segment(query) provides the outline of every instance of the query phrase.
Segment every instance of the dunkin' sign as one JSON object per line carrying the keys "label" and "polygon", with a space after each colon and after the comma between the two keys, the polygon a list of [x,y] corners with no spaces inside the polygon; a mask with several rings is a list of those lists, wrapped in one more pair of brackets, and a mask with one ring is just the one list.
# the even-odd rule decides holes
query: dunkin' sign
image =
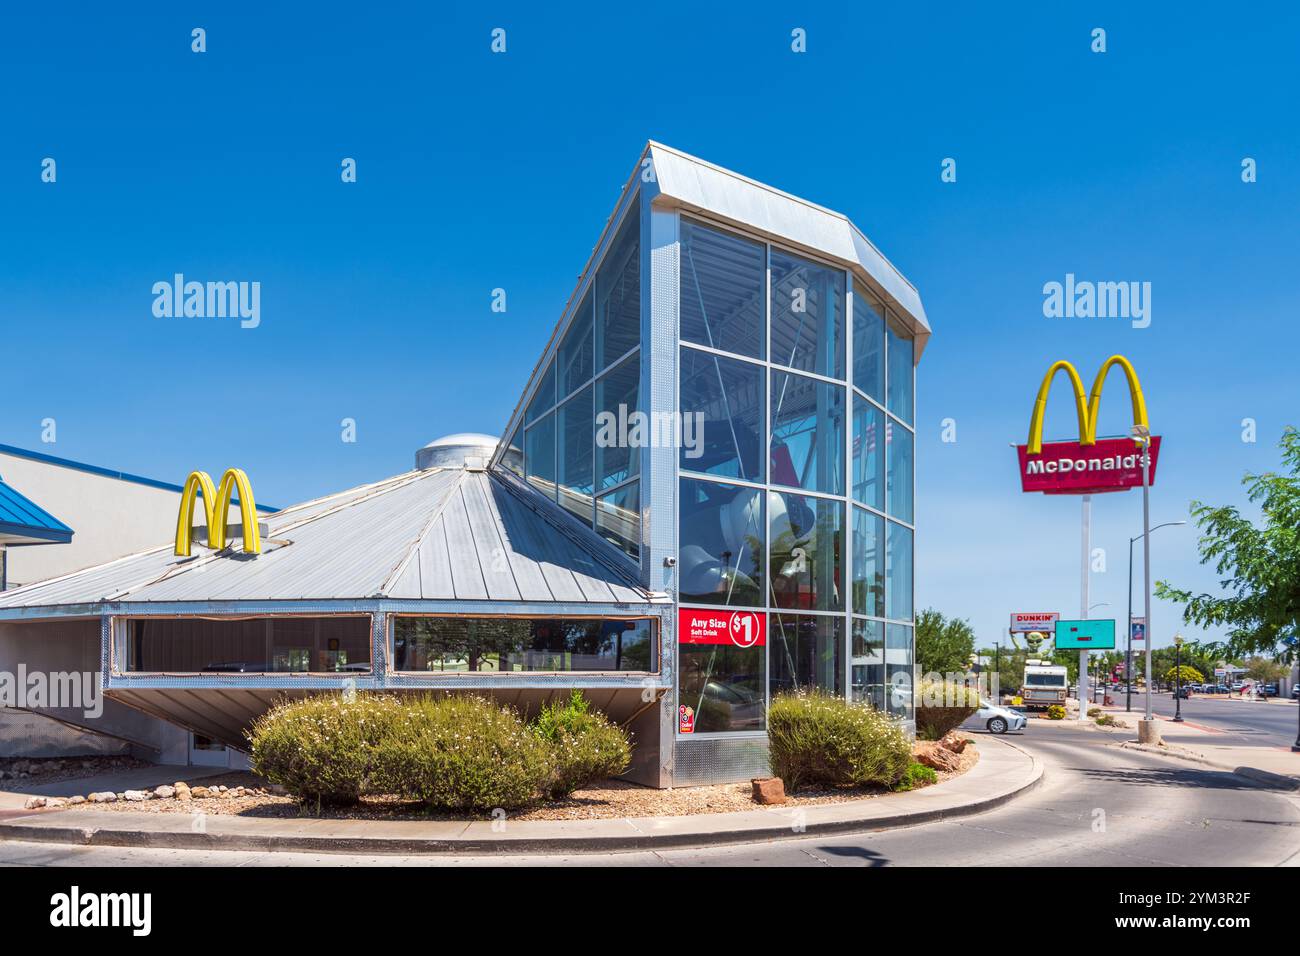
{"label": "dunkin' sign", "polygon": [[765,646],[765,624],[764,615],[749,611],[728,611],[724,609],[703,609],[681,608],[679,612],[678,629],[678,640],[680,645],[730,645],[742,648]]}

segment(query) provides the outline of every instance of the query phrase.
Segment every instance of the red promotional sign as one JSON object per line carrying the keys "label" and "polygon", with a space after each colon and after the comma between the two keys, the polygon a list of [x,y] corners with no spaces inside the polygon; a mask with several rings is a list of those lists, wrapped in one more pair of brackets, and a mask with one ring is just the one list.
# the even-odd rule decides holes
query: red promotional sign
{"label": "red promotional sign", "polygon": [[[1088,446],[1075,442],[1042,443],[1042,454],[1028,455],[1026,444],[1017,446],[1023,492],[1041,492],[1047,494],[1087,494],[1120,491],[1141,486],[1143,482],[1141,451],[1131,438],[1103,438]],[[1161,441],[1160,436],[1151,436],[1150,482],[1154,485]]]}
{"label": "red promotional sign", "polygon": [[749,611],[706,610],[702,609],[679,608],[678,639],[680,644],[701,645],[730,645],[745,648],[765,645],[765,615]]}

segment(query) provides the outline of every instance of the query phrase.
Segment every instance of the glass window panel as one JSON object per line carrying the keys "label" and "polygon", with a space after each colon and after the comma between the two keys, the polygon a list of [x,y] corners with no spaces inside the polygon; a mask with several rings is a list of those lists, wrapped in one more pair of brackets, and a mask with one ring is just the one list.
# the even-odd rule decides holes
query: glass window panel
{"label": "glass window panel", "polygon": [[770,492],[768,498],[771,598],[772,606],[805,610],[844,610],[842,543],[844,508],[843,502],[788,493]]}
{"label": "glass window panel", "polygon": [[591,379],[593,375],[593,328],[591,296],[589,291],[584,297],[561,344],[559,351],[559,383],[558,394],[561,399],[568,395]]}
{"label": "glass window panel", "polygon": [[763,432],[765,425],[765,372],[761,366],[684,347],[680,349],[681,360],[679,405],[683,418],[683,438],[691,437],[691,442],[683,441],[680,453],[680,467],[685,470],[762,482]]}
{"label": "glass window panel", "polygon": [[683,219],[681,225],[680,281],[680,333],[682,340],[760,359],[764,357],[766,277],[765,246],[739,237]]}
{"label": "glass window panel", "polygon": [[522,422],[516,428],[510,439],[506,448],[502,454],[501,463],[509,471],[522,478],[524,474],[523,429]]}
{"label": "glass window panel", "polygon": [[526,424],[532,422],[554,407],[556,398],[556,383],[555,362],[549,362],[547,368],[535,393],[528,406],[525,417]]}
{"label": "glass window panel", "polygon": [[765,729],[765,648],[761,646],[742,648],[732,645],[697,645],[679,644],[679,729],[684,716],[690,716],[694,734],[743,731],[761,731]]}
{"label": "glass window panel", "polygon": [[892,714],[907,719],[913,719],[913,665],[912,626],[898,624],[886,624],[885,655],[888,711]]}
{"label": "glass window panel", "polygon": [[639,508],[639,482],[633,482],[597,500],[596,529],[599,534],[634,559],[639,560],[639,551],[641,536],[641,520]]}
{"label": "glass window panel", "polygon": [[886,577],[886,617],[901,620],[911,620],[913,615],[912,579],[913,565],[913,554],[912,531],[892,521],[886,522],[887,530],[886,550],[887,554]]}
{"label": "glass window panel", "polygon": [[884,510],[884,472],[885,456],[882,452],[882,438],[885,434],[885,418],[883,412],[864,399],[855,395],[853,401],[853,427],[852,474],[853,496],[857,501],[879,510]]}
{"label": "glass window panel", "polygon": [[770,694],[816,688],[842,697],[844,691],[844,618],[816,615],[769,614],[769,642]]}
{"label": "glass window panel", "polygon": [[552,412],[527,428],[525,434],[525,459],[527,480],[550,499],[556,500],[556,468],[555,435],[556,413]]}
{"label": "glass window panel", "polygon": [[636,425],[639,402],[640,353],[636,353],[603,375],[597,382],[596,463],[597,485],[602,489],[611,487],[639,473],[640,450],[649,436],[637,433]]}
{"label": "glass window panel", "polygon": [[886,688],[883,622],[854,619],[852,623],[851,648],[850,655],[851,697],[852,701],[869,703],[878,710],[885,710],[886,700]]}
{"label": "glass window panel", "polygon": [[655,669],[656,622],[651,619],[598,619],[396,616],[394,624],[394,668],[400,671],[509,673],[513,672],[628,671],[647,672]]}
{"label": "glass window panel", "polygon": [[884,308],[878,299],[859,283],[855,282],[853,288],[853,385],[883,405],[884,399],[885,361],[885,329]]}
{"label": "glass window panel", "polygon": [[770,483],[835,494],[844,494],[844,387],[802,376],[773,370],[771,382],[771,446]]}
{"label": "glass window panel", "polygon": [[914,344],[912,337],[891,313],[888,322],[888,399],[886,405],[889,411],[910,425],[913,421],[914,403],[913,390]]}
{"label": "glass window panel", "polygon": [[854,612],[879,617],[885,616],[885,575],[882,549],[884,531],[882,518],[855,506],[853,512],[852,568],[853,582],[852,596]]}
{"label": "glass window panel", "polygon": [[343,616],[323,618],[175,619],[131,619],[128,629],[127,670],[136,672],[247,674],[295,672],[370,672],[370,618],[365,616]]}
{"label": "glass window panel", "polygon": [[764,538],[763,492],[757,489],[683,478],[680,487],[680,512],[678,565],[679,579],[679,600],[685,603],[761,607],[766,603],[763,579]]}
{"label": "glass window panel", "polygon": [[593,520],[593,455],[594,431],[593,388],[589,386],[560,407],[557,413],[559,439],[558,466],[559,504],[590,527]]}
{"label": "glass window panel", "polygon": [[844,339],[845,277],[842,270],[834,269],[773,249],[771,253],[771,337],[772,359],[774,363],[839,379],[845,378]]}
{"label": "glass window panel", "polygon": [[600,368],[606,367],[637,345],[640,339],[640,265],[639,244],[640,232],[639,200],[634,197],[618,233],[600,266],[596,279],[598,330],[597,348]]}
{"label": "glass window panel", "polygon": [[913,492],[914,488],[913,455],[914,438],[911,432],[900,425],[892,423],[887,427],[888,473],[888,514],[909,523],[913,523]]}

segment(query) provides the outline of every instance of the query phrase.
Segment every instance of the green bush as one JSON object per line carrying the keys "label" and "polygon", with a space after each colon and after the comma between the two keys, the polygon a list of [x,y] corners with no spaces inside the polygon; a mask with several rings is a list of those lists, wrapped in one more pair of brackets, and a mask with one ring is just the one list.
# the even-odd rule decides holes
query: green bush
{"label": "green bush", "polygon": [[922,679],[920,689],[920,695],[915,712],[917,738],[924,740],[937,740],[958,727],[980,707],[978,690],[958,682]]}
{"label": "green bush", "polygon": [[1060,705],[1052,705],[1047,708],[1046,715],[1048,719],[1055,720],[1060,720],[1064,719],[1066,715],[1066,711],[1064,707]]}
{"label": "green bush", "polygon": [[806,785],[854,786],[877,785],[891,788],[903,776],[911,760],[911,744],[901,723],[865,704],[849,702],[827,694],[816,692],[779,695],[772,699],[768,715],[769,758],[772,773],[782,779],[787,790],[792,792]]}
{"label": "green bush", "polygon": [[1096,717],[1096,723],[1100,726],[1108,726],[1115,725],[1117,722],[1113,715],[1103,713]]}
{"label": "green bush", "polygon": [[517,808],[534,801],[554,776],[555,762],[548,744],[528,728],[516,713],[481,697],[460,695],[436,697],[431,695],[405,700],[392,732],[379,744],[374,783],[378,791],[414,798],[435,809],[485,810]]}
{"label": "green bush", "polygon": [[908,766],[900,780],[892,787],[896,791],[908,791],[937,783],[937,772],[932,768],[918,762],[913,761]]}
{"label": "green bush", "polygon": [[395,698],[382,695],[357,694],[351,701],[340,694],[324,694],[294,701],[281,701],[254,722],[247,735],[251,745],[251,770],[303,801],[338,805],[355,804],[375,776],[378,747],[389,734],[398,716],[400,704]]}
{"label": "green bush", "polygon": [[544,706],[533,724],[533,730],[551,749],[555,766],[554,773],[545,790],[552,799],[559,799],[593,783],[625,772],[630,762],[631,748],[627,734],[602,714],[589,712],[589,703],[580,691],[574,690],[568,700]]}

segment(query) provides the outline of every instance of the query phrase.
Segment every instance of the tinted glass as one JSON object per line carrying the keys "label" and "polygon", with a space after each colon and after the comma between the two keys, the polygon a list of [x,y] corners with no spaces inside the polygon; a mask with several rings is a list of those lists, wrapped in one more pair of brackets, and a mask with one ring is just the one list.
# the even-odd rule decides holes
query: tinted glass
{"label": "tinted glass", "polygon": [[528,481],[553,500],[556,498],[555,483],[556,478],[555,433],[556,413],[552,412],[528,427],[525,433],[525,462]]}
{"label": "tinted glass", "polygon": [[680,282],[680,332],[682,340],[760,359],[764,356],[765,334],[764,324],[766,288],[765,251],[764,245],[682,219],[681,227]]}
{"label": "tinted glass", "polygon": [[886,617],[901,620],[909,620],[913,617],[912,596],[912,570],[913,564],[912,531],[893,522],[887,522],[886,604]]}
{"label": "tinted glass", "polygon": [[605,368],[638,344],[640,336],[640,298],[639,205],[634,197],[614,242],[602,262],[596,278],[598,329],[599,368]]}
{"label": "tinted glass", "polygon": [[745,731],[762,731],[765,727],[765,648],[761,646],[742,648],[732,645],[694,645],[680,644],[679,649],[679,733],[685,727],[691,727],[691,734]]}
{"label": "tinted glass", "polygon": [[598,488],[608,488],[638,474],[640,461],[640,448],[644,446],[644,435],[637,432],[640,365],[639,353],[630,357],[597,380],[597,409],[599,414],[596,425],[596,470]]}
{"label": "tinted glass", "polygon": [[852,469],[853,497],[859,502],[884,511],[884,472],[885,456],[883,452],[885,429],[885,417],[883,412],[869,402],[855,395],[853,410]]}
{"label": "tinted glass", "polygon": [[499,673],[537,671],[650,671],[654,669],[655,622],[651,619],[593,619],[472,617],[432,617],[396,616],[394,626],[394,666],[398,671]]}
{"label": "tinted glass", "polygon": [[763,492],[757,489],[683,478],[680,487],[680,515],[678,564],[679,600],[688,603],[760,607],[764,605],[763,569],[764,565],[764,535]]}
{"label": "tinted glass", "polygon": [[685,470],[762,482],[763,433],[765,400],[763,367],[688,348],[681,348],[680,407],[683,417],[683,438],[692,437],[692,442],[683,441],[680,451],[680,467]]}
{"label": "tinted glass", "polygon": [[523,433],[523,427],[521,423],[516,428],[509,441],[507,447],[502,454],[501,462],[504,467],[521,478],[524,476]]}
{"label": "tinted glass", "polygon": [[530,423],[555,406],[556,381],[555,364],[552,360],[548,365],[539,385],[530,402],[526,412],[525,421]]}
{"label": "tinted glass", "polygon": [[835,494],[844,494],[844,388],[804,376],[774,371],[771,380],[771,452],[770,483]]}
{"label": "tinted glass", "polygon": [[845,286],[844,273],[774,249],[771,253],[771,359],[774,363],[835,378],[844,378],[844,314]]}
{"label": "tinted glass", "polygon": [[912,338],[894,318],[891,313],[888,325],[888,398],[886,405],[889,411],[908,424],[913,422],[913,384],[914,344]]}
{"label": "tinted glass", "polygon": [[824,610],[844,610],[843,587],[842,536],[844,518],[842,502],[782,492],[770,492],[768,498],[771,598],[772,605],[786,608]]}
{"label": "tinted glass", "polygon": [[591,296],[589,291],[584,297],[561,344],[559,352],[559,397],[563,398],[588,381],[593,376],[593,328]]}
{"label": "tinted glass", "polygon": [[878,710],[885,710],[885,689],[884,623],[854,619],[852,623],[852,634],[850,655],[851,699],[869,703]]}
{"label": "tinted glass", "polygon": [[769,639],[770,695],[802,689],[819,689],[838,695],[844,693],[844,621],[842,617],[784,614],[769,614]]}
{"label": "tinted glass", "polygon": [[302,672],[328,673],[369,672],[371,655],[370,618],[357,616],[320,618],[176,619],[138,619],[129,621],[126,655],[126,670],[136,672],[239,674]]}
{"label": "tinted glass", "polygon": [[885,576],[883,556],[883,519],[862,509],[853,507],[852,567],[853,585],[852,592],[853,612],[879,617],[885,616]]}
{"label": "tinted glass", "polygon": [[557,413],[559,434],[558,465],[559,503],[590,527],[592,523],[594,416],[592,403],[593,389],[590,385],[560,407]]}
{"label": "tinted glass", "polygon": [[858,283],[854,283],[853,312],[853,385],[883,405],[884,399],[885,359],[885,330],[884,309],[878,299]]}
{"label": "tinted glass", "polygon": [[633,482],[597,500],[596,529],[600,535],[634,559],[638,559],[641,535],[641,522],[639,508],[639,482]]}
{"label": "tinted glass", "polygon": [[888,452],[888,514],[909,523],[913,522],[913,437],[910,431],[902,426],[892,425],[888,428],[887,448]]}
{"label": "tinted glass", "polygon": [[913,679],[912,628],[906,625],[888,624],[886,628],[885,655],[886,666],[887,704],[890,713],[908,719],[913,717]]}

